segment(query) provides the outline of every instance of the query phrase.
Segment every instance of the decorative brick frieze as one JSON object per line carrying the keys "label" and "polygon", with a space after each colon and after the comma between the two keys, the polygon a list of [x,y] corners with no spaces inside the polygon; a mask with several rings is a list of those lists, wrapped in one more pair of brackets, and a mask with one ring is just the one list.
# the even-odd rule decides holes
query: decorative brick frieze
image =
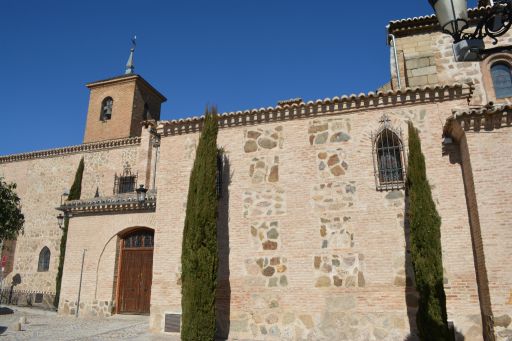
{"label": "decorative brick frieze", "polygon": [[[226,113],[219,115],[219,128],[226,128],[236,126],[247,126],[259,124],[309,118],[334,114],[341,114],[369,109],[396,107],[404,105],[432,103],[438,101],[466,98],[470,98],[474,88],[472,84],[455,83],[450,85],[440,85],[411,88],[385,92],[381,91],[363,94],[329,98],[322,100],[304,102],[281,106]],[[188,118],[168,121],[160,121],[156,131],[164,136],[190,134],[200,131],[204,117],[193,116]]]}
{"label": "decorative brick frieze", "polygon": [[[439,23],[435,14],[426,16],[422,16],[391,21],[387,28],[388,32],[397,36],[404,36],[416,34],[427,33],[435,31],[440,31]],[[468,9],[469,25],[474,24],[482,17],[486,10],[484,7]]]}
{"label": "decorative brick frieze", "polygon": [[121,212],[144,211],[156,211],[156,191],[148,191],[147,194],[146,199],[143,203],[138,202],[137,193],[124,194],[108,197],[102,197],[84,200],[78,200],[66,201],[63,205],[58,208],[59,210],[71,213],[75,215],[80,214],[89,214],[109,212]]}
{"label": "decorative brick frieze", "polygon": [[135,145],[139,145],[141,141],[141,137],[129,138],[112,140],[97,142],[66,147],[33,152],[0,156],[0,164],[5,163],[28,160],[34,159],[55,157],[73,154],[92,152]]}
{"label": "decorative brick frieze", "polygon": [[499,129],[500,127],[512,126],[512,105],[509,104],[505,105],[493,105],[491,102],[489,105],[468,109],[470,110],[454,110],[452,116],[447,119],[444,129],[445,134],[450,135],[451,125],[454,121],[458,121],[464,131],[472,130],[477,131],[482,129],[487,130]]}

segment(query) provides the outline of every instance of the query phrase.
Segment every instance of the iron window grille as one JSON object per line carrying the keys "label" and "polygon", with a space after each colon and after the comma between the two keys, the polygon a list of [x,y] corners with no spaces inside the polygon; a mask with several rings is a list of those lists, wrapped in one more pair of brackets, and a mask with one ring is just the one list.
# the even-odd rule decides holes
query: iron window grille
{"label": "iron window grille", "polygon": [[130,165],[126,164],[124,168],[123,173],[120,175],[115,174],[113,194],[134,193],[136,189],[138,174],[132,174]]}
{"label": "iron window grille", "polygon": [[101,118],[99,118],[103,121],[110,120],[112,115],[113,101],[114,100],[110,97],[106,97],[102,102],[101,113]]}
{"label": "iron window grille", "polygon": [[385,113],[380,120],[380,126],[376,133],[372,133],[372,149],[374,168],[376,187],[377,191],[387,191],[404,189],[405,185],[406,169],[405,170],[406,159],[403,141],[402,130],[394,128],[391,124],[388,117]]}
{"label": "iron window grille", "polygon": [[40,252],[39,256],[38,265],[38,272],[45,272],[49,271],[50,258],[51,254],[49,249],[45,246]]}

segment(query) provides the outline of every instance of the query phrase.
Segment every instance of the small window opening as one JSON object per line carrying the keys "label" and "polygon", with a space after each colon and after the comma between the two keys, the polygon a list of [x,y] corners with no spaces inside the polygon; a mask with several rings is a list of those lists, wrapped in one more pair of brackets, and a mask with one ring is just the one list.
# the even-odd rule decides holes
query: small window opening
{"label": "small window opening", "polygon": [[137,181],[138,175],[136,174],[132,174],[130,165],[127,163],[124,167],[123,173],[119,175],[115,174],[114,185],[114,195],[119,194],[127,193],[131,193],[135,192],[136,188]]}
{"label": "small window opening", "polygon": [[49,271],[50,258],[51,254],[49,249],[45,246],[40,252],[39,256],[38,265],[38,272],[45,272]]}
{"label": "small window opening", "polygon": [[501,98],[512,97],[512,74],[511,69],[509,65],[503,62],[494,64],[491,68],[491,74],[494,88],[496,96],[496,98]]}
{"label": "small window opening", "polygon": [[110,120],[112,116],[113,100],[111,97],[108,97],[104,99],[102,103],[101,114],[101,120],[103,121]]}
{"label": "small window opening", "polygon": [[381,127],[373,139],[373,149],[375,174],[377,190],[396,190],[404,188],[405,182],[405,155],[401,135],[401,131],[397,131],[391,127],[389,118],[385,114],[381,120]]}
{"label": "small window opening", "polygon": [[146,103],[144,104],[143,119],[144,121],[152,119],[151,114],[149,109],[149,105]]}

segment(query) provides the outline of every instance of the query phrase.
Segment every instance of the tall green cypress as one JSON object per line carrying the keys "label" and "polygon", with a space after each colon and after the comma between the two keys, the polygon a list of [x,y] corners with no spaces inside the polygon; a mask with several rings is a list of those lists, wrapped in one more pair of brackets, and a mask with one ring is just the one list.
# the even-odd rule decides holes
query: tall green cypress
{"label": "tall green cypress", "polygon": [[[69,219],[66,215],[64,221],[63,233],[61,239],[60,246],[60,250],[58,270],[56,277],[56,295],[54,301],[54,305],[57,309],[59,305],[62,276],[66,248],[67,236],[69,223]],[[79,164],[78,168],[76,172],[74,181],[71,188],[68,196],[68,200],[79,200],[81,196],[82,179],[84,170],[84,159],[82,158]]]}
{"label": "tall green cypress", "polygon": [[410,227],[411,251],[412,262],[415,274],[416,288],[419,294],[418,312],[416,318],[420,338],[425,341],[430,340],[440,341],[445,340],[450,340],[447,323],[446,300],[443,284],[443,274],[441,240],[441,220],[432,197],[431,189],[427,178],[424,155],[422,153],[420,140],[417,129],[409,122],[409,153],[407,183],[407,194],[409,198],[408,216]]}
{"label": "tall green cypress", "polygon": [[216,109],[206,110],[204,124],[202,130],[190,179],[182,246],[182,255],[181,259],[182,267],[182,320],[181,339],[185,341],[209,341],[214,339],[215,333],[215,303],[218,262],[217,237],[217,200],[216,181],[217,159],[217,143],[218,123]]}

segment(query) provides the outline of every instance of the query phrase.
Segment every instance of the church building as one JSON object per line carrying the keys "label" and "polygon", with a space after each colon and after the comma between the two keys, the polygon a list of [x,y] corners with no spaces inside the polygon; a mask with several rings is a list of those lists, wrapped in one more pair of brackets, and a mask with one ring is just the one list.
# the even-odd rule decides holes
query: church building
{"label": "church building", "polygon": [[[435,15],[391,21],[387,27],[391,81],[376,91],[314,100],[297,98],[276,103],[273,107],[219,114],[218,144],[226,157],[220,168],[218,233],[219,261],[217,312],[219,335],[230,339],[271,340],[416,340],[416,314],[418,302],[410,256],[405,189],[408,152],[407,122],[412,122],[419,131],[433,197],[442,220],[441,231],[442,255],[448,319],[458,340],[509,340],[512,335],[512,267],[506,263],[512,259],[512,156],[512,53],[498,50],[477,62],[455,62],[451,37],[441,32]],[[181,311],[181,251],[189,178],[204,117],[161,121],[160,112],[166,97],[134,70],[131,57],[124,75],[87,83],[90,93],[83,144],[0,157],[0,176],[16,184],[25,217],[25,231],[17,240],[4,243],[2,255],[7,256],[2,285],[2,303],[53,308],[62,232],[56,217],[62,213],[69,221],[58,314],[109,318],[116,314],[149,314],[149,331],[161,333],[179,334]],[[81,159],[85,160],[80,200],[68,200],[62,191],[71,187]],[[487,9],[482,5],[469,11],[470,18],[476,19]],[[497,46],[512,45],[512,32],[501,37]]]}

